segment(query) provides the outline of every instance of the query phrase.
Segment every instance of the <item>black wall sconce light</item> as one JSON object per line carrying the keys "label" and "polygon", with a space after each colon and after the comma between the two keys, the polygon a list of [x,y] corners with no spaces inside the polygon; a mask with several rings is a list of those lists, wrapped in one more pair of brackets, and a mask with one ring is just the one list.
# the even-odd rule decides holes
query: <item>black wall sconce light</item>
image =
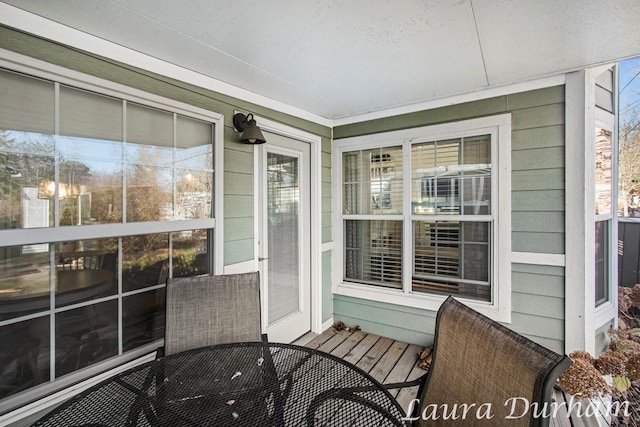
{"label": "black wall sconce light", "polygon": [[236,130],[241,132],[240,141],[241,143],[250,144],[264,144],[266,141],[252,114],[245,115],[241,113],[236,113],[233,117],[233,123]]}

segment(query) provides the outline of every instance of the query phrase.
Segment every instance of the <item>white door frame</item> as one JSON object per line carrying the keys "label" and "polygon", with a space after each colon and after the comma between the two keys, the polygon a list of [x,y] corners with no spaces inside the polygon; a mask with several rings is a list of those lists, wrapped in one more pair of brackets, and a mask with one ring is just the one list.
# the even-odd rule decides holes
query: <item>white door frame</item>
{"label": "white door frame", "polygon": [[[311,246],[310,260],[311,332],[322,333],[322,260],[321,256],[322,234],[321,146],[321,137],[277,122],[254,115],[254,119],[262,130],[304,142],[310,144],[310,163],[311,167],[310,176],[310,222]],[[258,156],[258,150],[254,150],[254,192],[255,196],[254,211],[254,234],[260,233],[260,205],[257,201],[261,190],[260,166]],[[259,264],[258,260],[259,254],[258,239],[254,241],[254,257],[255,271],[259,270]]]}

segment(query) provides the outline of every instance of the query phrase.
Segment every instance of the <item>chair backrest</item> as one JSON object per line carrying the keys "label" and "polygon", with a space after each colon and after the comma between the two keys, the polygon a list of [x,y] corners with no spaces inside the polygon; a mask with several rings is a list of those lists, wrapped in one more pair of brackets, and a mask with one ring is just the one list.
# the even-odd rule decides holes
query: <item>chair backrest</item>
{"label": "chair backrest", "polygon": [[[443,304],[437,314],[434,354],[430,370],[419,394],[419,405],[415,408],[420,410],[418,425],[508,426],[548,426],[549,418],[534,416],[547,405],[547,409],[552,409],[550,402],[553,385],[558,376],[572,364],[568,357],[556,353],[524,337],[457,301],[451,296]],[[453,409],[457,409],[458,420],[451,418]],[[461,419],[465,408],[467,408],[466,417]]]}
{"label": "chair backrest", "polygon": [[171,278],[167,280],[166,297],[165,348],[163,353],[167,355],[195,348],[218,344],[247,341],[261,341],[260,287],[259,272],[249,273],[214,276],[203,276],[184,278]]}

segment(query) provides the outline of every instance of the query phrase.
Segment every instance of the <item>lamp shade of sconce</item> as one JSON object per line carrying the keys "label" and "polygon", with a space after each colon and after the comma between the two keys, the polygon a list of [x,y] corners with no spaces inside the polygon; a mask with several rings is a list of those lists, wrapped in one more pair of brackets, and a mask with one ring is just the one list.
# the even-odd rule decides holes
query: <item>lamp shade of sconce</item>
{"label": "lamp shade of sconce", "polygon": [[235,129],[241,133],[239,142],[247,144],[264,144],[266,141],[252,114],[245,115],[241,113],[236,113],[233,117],[233,122]]}

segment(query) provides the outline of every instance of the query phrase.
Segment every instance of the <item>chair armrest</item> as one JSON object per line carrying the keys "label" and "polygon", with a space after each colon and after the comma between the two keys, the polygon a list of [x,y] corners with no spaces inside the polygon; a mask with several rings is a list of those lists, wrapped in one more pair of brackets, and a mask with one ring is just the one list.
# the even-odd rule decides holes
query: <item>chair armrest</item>
{"label": "chair armrest", "polygon": [[410,387],[417,386],[421,386],[424,382],[426,379],[428,375],[428,373],[423,374],[423,375],[416,379],[409,381],[392,383],[382,384],[385,389],[392,389]]}

